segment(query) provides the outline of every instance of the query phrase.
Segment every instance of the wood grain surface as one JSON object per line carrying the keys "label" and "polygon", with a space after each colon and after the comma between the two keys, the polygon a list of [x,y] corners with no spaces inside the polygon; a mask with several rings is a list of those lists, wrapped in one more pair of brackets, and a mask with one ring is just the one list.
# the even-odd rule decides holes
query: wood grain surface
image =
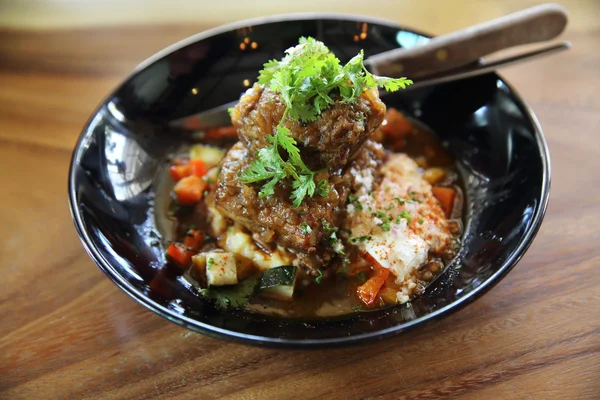
{"label": "wood grain surface", "polygon": [[287,5],[283,2],[260,0],[233,7],[230,1],[191,4],[178,1],[161,13],[166,3],[139,0],[107,1],[32,0],[0,3],[0,258],[0,399],[171,399],[285,399],[290,398],[357,399],[375,398],[400,399],[600,399],[600,132],[600,1],[563,1],[571,15],[565,37],[574,43],[567,53],[501,71],[535,110],[547,136],[552,158],[552,194],[546,219],[536,240],[518,266],[490,292],[466,308],[441,321],[388,340],[359,347],[313,351],[272,350],[227,343],[190,332],[142,308],[110,282],[86,255],[75,233],[67,205],[67,169],[73,145],[91,111],[139,62],[167,45],[215,24],[252,16],[303,10],[342,11],[383,16],[432,33],[440,34],[523,8],[540,1],[382,1],[381,7],[309,0]]}

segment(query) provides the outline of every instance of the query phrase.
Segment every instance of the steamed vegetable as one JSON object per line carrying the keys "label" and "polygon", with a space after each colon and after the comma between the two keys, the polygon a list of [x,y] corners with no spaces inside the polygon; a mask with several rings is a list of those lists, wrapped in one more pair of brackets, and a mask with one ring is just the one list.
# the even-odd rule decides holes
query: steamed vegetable
{"label": "steamed vegetable", "polygon": [[454,201],[455,199],[456,193],[455,189],[447,187],[433,187],[432,192],[439,202],[441,207],[445,214],[448,218],[451,216],[454,205]]}
{"label": "steamed vegetable", "polygon": [[234,254],[229,252],[220,252],[215,251],[206,253],[206,275],[208,286],[216,286],[233,285],[238,284],[236,263]]}
{"label": "steamed vegetable", "polygon": [[358,287],[357,291],[358,295],[361,300],[365,305],[370,306],[374,305],[378,297],[378,294],[388,276],[390,272],[388,268],[381,267],[378,263],[373,266],[374,273],[365,283]]}
{"label": "steamed vegetable", "polygon": [[397,138],[403,138],[413,133],[413,127],[403,114],[397,110],[393,108],[389,108],[387,112],[385,120],[380,129],[386,135],[393,136]]}
{"label": "steamed vegetable", "polygon": [[190,157],[193,163],[196,160],[201,160],[207,169],[209,169],[217,165],[221,161],[225,154],[223,150],[216,148],[204,145],[197,144],[191,147],[190,152]]}
{"label": "steamed vegetable", "polygon": [[191,205],[195,204],[200,201],[203,197],[207,184],[208,183],[200,178],[200,177],[193,175],[186,177],[182,179],[175,185],[174,190],[178,202],[183,205]]}
{"label": "steamed vegetable", "polygon": [[282,300],[292,300],[297,274],[297,270],[295,266],[289,265],[285,266],[275,267],[264,272],[259,285],[260,293],[262,296]]}
{"label": "steamed vegetable", "polygon": [[189,230],[186,234],[184,240],[183,245],[189,249],[197,251],[201,248],[204,242],[204,236],[201,231],[195,230]]}
{"label": "steamed vegetable", "polygon": [[171,243],[167,250],[167,255],[177,264],[181,267],[186,267],[190,265],[192,258],[193,252],[181,244],[175,243]]}

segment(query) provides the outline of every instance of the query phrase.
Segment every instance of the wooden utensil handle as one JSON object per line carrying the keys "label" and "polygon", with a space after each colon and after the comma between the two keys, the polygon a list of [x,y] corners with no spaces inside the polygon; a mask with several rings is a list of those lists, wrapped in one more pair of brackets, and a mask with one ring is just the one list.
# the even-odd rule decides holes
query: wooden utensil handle
{"label": "wooden utensil handle", "polygon": [[372,73],[393,77],[404,76],[412,78],[436,73],[468,64],[497,51],[520,45],[545,41],[555,38],[563,31],[567,23],[567,14],[565,8],[557,4],[545,4],[533,7],[493,20],[444,35],[433,38],[425,44],[411,48],[400,48],[371,56],[366,62]]}

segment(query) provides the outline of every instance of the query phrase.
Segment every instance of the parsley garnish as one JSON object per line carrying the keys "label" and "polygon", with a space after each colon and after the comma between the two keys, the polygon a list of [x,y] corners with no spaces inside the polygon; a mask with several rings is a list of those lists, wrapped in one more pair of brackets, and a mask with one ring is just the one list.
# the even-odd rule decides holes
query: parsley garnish
{"label": "parsley garnish", "polygon": [[385,217],[387,215],[382,211],[378,211],[373,213],[370,215],[381,219]]}
{"label": "parsley garnish", "polygon": [[412,200],[408,200],[397,197],[394,197],[394,200],[398,201],[399,205],[403,205],[403,204],[407,203],[411,204],[418,203],[418,201]]}
{"label": "parsley garnish", "polygon": [[207,261],[207,267],[206,265],[207,270],[210,270],[211,268],[214,264],[214,260],[213,258],[209,258]]}
{"label": "parsley garnish", "polygon": [[381,224],[380,226],[385,232],[386,230],[386,232],[391,230],[391,226],[390,224],[386,222],[386,223]]}
{"label": "parsley garnish", "polygon": [[302,234],[306,235],[311,233],[312,231],[312,229],[305,221],[300,224]]}
{"label": "parsley garnish", "polygon": [[422,218],[421,217],[418,221],[419,224],[423,224],[424,223],[424,219]]}
{"label": "parsley garnish", "polygon": [[[268,138],[271,146],[259,150],[258,158],[240,173],[240,178],[244,184],[266,181],[259,193],[259,197],[273,196],[275,185],[285,178],[291,178],[293,189],[290,198],[296,207],[300,205],[306,196],[312,197],[316,193],[322,196],[327,195],[329,189],[325,181],[320,181],[317,188],[314,179],[316,173],[308,168],[303,161],[289,129],[283,125],[287,119],[309,122],[316,121],[323,110],[335,103],[334,98],[339,97],[342,103],[354,103],[366,89],[381,87],[388,91],[394,91],[412,84],[411,80],[404,78],[390,78],[377,76],[368,72],[363,63],[364,55],[362,50],[345,65],[341,65],[339,59],[321,42],[309,37],[301,37],[298,45],[287,50],[285,56],[280,60],[270,60],[259,73],[258,83],[278,94],[285,108],[282,118],[277,126],[273,135]],[[280,155],[280,149],[287,153],[286,159]]]}
{"label": "parsley garnish", "polygon": [[319,275],[315,278],[316,283],[319,284],[321,283],[323,277],[323,273],[321,269],[318,269],[317,271]]}
{"label": "parsley garnish", "polygon": [[401,218],[403,218],[407,220],[407,224],[410,224],[412,218],[409,212],[405,210],[401,212],[399,216]]}
{"label": "parsley garnish", "polygon": [[362,204],[358,201],[358,197],[356,196],[350,195],[348,198],[349,202],[354,205],[357,210],[362,211],[363,209],[363,208]]}
{"label": "parsley garnish", "polygon": [[362,236],[358,237],[352,238],[349,240],[354,243],[359,242],[363,242],[371,240],[371,236]]}
{"label": "parsley garnish", "polygon": [[337,227],[333,227],[324,219],[322,219],[323,230],[326,232],[337,232],[338,228]]}
{"label": "parsley garnish", "polygon": [[332,232],[330,236],[329,235],[328,240],[330,244],[334,244],[338,242],[338,238],[337,237],[336,232]]}
{"label": "parsley garnish", "polygon": [[242,308],[248,304],[250,296],[253,294],[259,279],[258,277],[250,277],[233,286],[215,287],[205,288],[199,290],[199,294],[204,297],[213,301],[217,307],[223,309],[231,307],[238,308]]}

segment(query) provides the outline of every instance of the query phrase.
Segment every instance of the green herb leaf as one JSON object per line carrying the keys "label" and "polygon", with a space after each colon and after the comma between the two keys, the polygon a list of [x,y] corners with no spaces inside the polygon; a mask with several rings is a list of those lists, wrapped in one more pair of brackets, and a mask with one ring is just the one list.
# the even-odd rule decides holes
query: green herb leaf
{"label": "green herb leaf", "polygon": [[320,284],[322,280],[323,276],[323,273],[321,269],[318,269],[317,271],[319,275],[315,278],[316,283]]}
{"label": "green herb leaf", "polygon": [[352,238],[349,240],[354,243],[359,242],[363,242],[371,240],[371,236],[362,236],[358,237]]}
{"label": "green herb leaf", "polygon": [[330,188],[326,180],[322,180],[318,183],[317,190],[317,194],[322,197],[328,196]]}
{"label": "green herb leaf", "polygon": [[323,229],[325,232],[335,232],[339,229],[337,227],[333,227],[324,219],[322,219],[322,223]]}
{"label": "green herb leaf", "polygon": [[214,264],[214,260],[213,258],[209,258],[207,261],[206,269],[208,270],[212,269],[211,268]]}
{"label": "green herb leaf", "polygon": [[410,224],[412,218],[409,212],[405,210],[401,212],[399,216],[401,218],[403,218],[407,220],[407,224]]}
{"label": "green herb leaf", "polygon": [[[289,129],[283,126],[287,119],[310,122],[317,120],[322,111],[335,102],[332,96],[339,95],[344,103],[355,103],[365,90],[380,87],[388,91],[395,91],[412,83],[408,78],[389,78],[372,75],[365,69],[363,50],[342,67],[338,58],[321,42],[309,37],[301,37],[298,45],[287,50],[285,56],[280,60],[272,60],[264,64],[264,68],[259,72],[258,83],[278,94],[281,101],[286,107],[283,116],[270,140],[269,153],[263,154],[240,174],[240,179],[246,184],[268,180],[259,194],[263,197],[274,194],[274,186],[283,179],[291,178],[293,190],[291,197],[294,206],[299,206],[306,196],[312,197],[316,193],[321,196],[327,196],[329,191],[326,180],[320,181],[317,188],[314,182],[315,173],[306,166],[301,157],[296,141],[291,137]],[[287,160],[283,159],[279,153],[279,147],[287,153]]]}
{"label": "green herb leaf", "polygon": [[312,175],[300,175],[297,180],[293,181],[292,184],[293,189],[290,199],[294,202],[291,204],[295,207],[301,206],[300,205],[305,196],[312,197],[314,193],[315,189],[315,183],[313,179]]}
{"label": "green herb leaf", "polygon": [[246,306],[259,281],[259,276],[250,277],[233,286],[216,287],[212,287],[198,290],[200,295],[214,302],[217,307],[222,309],[229,308],[242,308]]}
{"label": "green herb leaf", "polygon": [[300,225],[302,234],[306,235],[311,233],[312,232],[312,228],[308,225],[308,223],[304,221]]}

